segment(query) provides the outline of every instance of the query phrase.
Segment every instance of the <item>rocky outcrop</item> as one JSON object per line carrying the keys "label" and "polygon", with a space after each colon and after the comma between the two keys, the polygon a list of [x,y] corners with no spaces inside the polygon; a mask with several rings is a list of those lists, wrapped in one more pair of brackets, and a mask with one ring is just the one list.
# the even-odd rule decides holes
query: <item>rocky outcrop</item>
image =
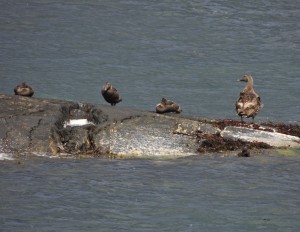
{"label": "rocky outcrop", "polygon": [[[161,155],[183,156],[196,154],[200,152],[215,151],[223,151],[227,145],[227,150],[239,149],[246,143],[254,144],[258,143],[263,144],[262,148],[275,147],[290,147],[299,146],[300,142],[299,136],[288,135],[259,128],[246,128],[241,125],[234,125],[220,126],[217,121],[198,118],[191,118],[176,114],[162,115],[152,112],[142,111],[104,105],[96,105],[51,99],[41,99],[7,95],[0,95],[0,152],[21,154],[28,153],[48,153],[54,155],[65,153],[76,155],[81,154],[96,156],[103,155],[128,157]],[[220,147],[213,143],[219,141]],[[218,148],[213,151],[208,148]]]}

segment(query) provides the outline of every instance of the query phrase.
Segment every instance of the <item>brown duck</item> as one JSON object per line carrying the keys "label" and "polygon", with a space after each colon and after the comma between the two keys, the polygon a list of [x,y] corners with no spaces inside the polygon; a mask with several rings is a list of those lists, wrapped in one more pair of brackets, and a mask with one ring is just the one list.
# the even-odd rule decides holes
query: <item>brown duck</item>
{"label": "brown duck", "polygon": [[102,88],[101,93],[105,100],[113,106],[114,106],[118,103],[122,101],[122,97],[121,99],[116,88],[114,88],[111,84],[107,82]]}
{"label": "brown duck", "polygon": [[238,157],[250,157],[250,153],[247,147],[245,146],[239,154],[238,152]]}
{"label": "brown duck", "polygon": [[259,111],[263,106],[263,105],[259,96],[254,90],[253,87],[253,79],[251,75],[245,75],[239,80],[242,81],[247,82],[246,86],[240,94],[240,95],[235,105],[236,110],[237,114],[241,117],[241,122],[243,122],[243,117],[247,118],[252,117],[252,123],[254,122],[254,118]]}
{"label": "brown duck", "polygon": [[164,98],[163,97],[160,103],[156,105],[156,112],[160,114],[166,113],[170,112],[181,113],[182,111],[179,105],[176,103],[170,100],[168,100]]}
{"label": "brown duck", "polygon": [[14,88],[15,95],[18,95],[28,97],[32,97],[34,93],[34,92],[31,86],[27,85],[24,81],[22,84],[18,85]]}

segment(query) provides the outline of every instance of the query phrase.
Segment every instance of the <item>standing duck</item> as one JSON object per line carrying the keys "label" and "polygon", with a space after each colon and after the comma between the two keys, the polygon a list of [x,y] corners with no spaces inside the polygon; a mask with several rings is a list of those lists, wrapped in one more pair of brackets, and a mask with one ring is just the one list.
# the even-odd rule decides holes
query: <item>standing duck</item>
{"label": "standing duck", "polygon": [[34,93],[34,92],[31,86],[27,85],[24,81],[22,84],[18,85],[14,88],[15,95],[18,95],[28,97],[32,97]]}
{"label": "standing duck", "polygon": [[179,105],[176,103],[172,101],[168,100],[164,98],[163,97],[160,103],[156,105],[156,112],[160,114],[166,113],[170,112],[181,113],[182,111]]}
{"label": "standing duck", "polygon": [[241,121],[243,124],[243,117],[247,118],[252,117],[252,123],[254,122],[254,118],[259,111],[263,106],[263,105],[259,96],[254,90],[253,87],[253,79],[251,75],[246,74],[238,81],[242,81],[247,82],[247,83],[245,87],[241,93],[235,105],[237,114],[241,117]]}
{"label": "standing duck", "polygon": [[103,86],[101,91],[102,95],[107,102],[111,104],[111,106],[115,106],[118,103],[122,101],[122,99],[119,95],[116,88],[114,88],[111,84],[107,82],[104,86]]}

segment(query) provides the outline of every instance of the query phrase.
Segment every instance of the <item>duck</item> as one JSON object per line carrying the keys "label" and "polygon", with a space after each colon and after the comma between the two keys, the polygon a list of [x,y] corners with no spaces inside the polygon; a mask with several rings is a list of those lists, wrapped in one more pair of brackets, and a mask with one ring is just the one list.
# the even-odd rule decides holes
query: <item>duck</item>
{"label": "duck", "polygon": [[119,95],[117,89],[113,87],[111,83],[107,82],[102,88],[101,92],[103,97],[107,102],[111,104],[111,106],[115,106],[118,103],[122,101],[122,99]]}
{"label": "duck", "polygon": [[160,114],[166,113],[170,112],[181,113],[182,111],[179,105],[176,103],[170,100],[168,100],[164,98],[163,97],[160,103],[156,105],[156,112]]}
{"label": "duck", "polygon": [[22,84],[18,85],[14,88],[14,92],[16,96],[17,95],[27,97],[32,97],[34,93],[34,92],[31,86],[27,85],[24,81]]}
{"label": "duck", "polygon": [[240,157],[250,157],[250,153],[247,147],[245,146],[240,153],[239,152],[237,156]]}
{"label": "duck", "polygon": [[252,123],[254,123],[254,119],[257,114],[263,106],[260,96],[254,91],[253,86],[253,77],[249,74],[245,74],[238,80],[241,81],[246,82],[246,86],[245,87],[240,94],[239,98],[238,99],[235,104],[235,108],[237,113],[240,117],[241,119],[241,123],[243,123],[243,119],[244,117],[248,118],[252,117]]}

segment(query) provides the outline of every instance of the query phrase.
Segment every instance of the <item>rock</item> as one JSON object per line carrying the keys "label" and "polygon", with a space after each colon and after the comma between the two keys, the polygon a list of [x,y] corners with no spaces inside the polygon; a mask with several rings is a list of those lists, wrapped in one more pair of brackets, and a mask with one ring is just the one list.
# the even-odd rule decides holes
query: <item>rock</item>
{"label": "rock", "polygon": [[54,155],[60,154],[87,155],[95,156],[104,155],[128,157],[137,156],[181,156],[194,155],[200,152],[220,152],[224,150],[236,150],[246,145],[250,148],[269,148],[263,144],[259,146],[252,146],[241,141],[243,140],[251,143],[258,140],[264,143],[268,143],[278,147],[287,146],[299,146],[300,137],[291,136],[275,132],[269,132],[233,126],[223,127],[229,120],[219,124],[212,120],[187,117],[182,115],[162,115],[151,112],[101,105],[94,105],[86,103],[79,103],[67,101],[21,97],[13,95],[0,95],[0,152],[17,154],[30,153],[46,153]]}
{"label": "rock", "polygon": [[174,129],[178,126],[179,119],[150,114],[152,115],[145,115],[142,117],[137,117],[110,124],[104,131],[100,128],[98,132],[95,133],[94,139],[96,147],[102,146],[106,149],[111,151],[114,154],[125,156],[179,156],[196,155],[197,144],[194,136],[188,136],[176,133],[174,133]]}
{"label": "rock", "polygon": [[236,140],[239,139],[244,141],[253,142],[262,142],[270,145],[274,147],[299,147],[300,145],[300,138],[295,136],[288,135],[280,133],[253,129],[241,127],[228,126],[221,132],[221,136],[225,138],[230,139]]}
{"label": "rock", "polygon": [[203,133],[207,133],[212,134],[220,133],[221,131],[220,129],[208,123],[198,122],[200,121],[181,118],[182,119],[178,120],[177,127],[174,132],[179,134],[188,135],[194,135],[199,132]]}
{"label": "rock", "polygon": [[[7,152],[21,153],[32,152],[43,152],[55,154],[60,153],[67,153],[78,154],[84,152],[97,154],[100,153],[108,153],[114,155],[130,156],[161,155],[189,155],[197,153],[197,145],[195,138],[194,131],[189,129],[189,135],[184,135],[179,131],[175,132],[179,124],[188,125],[187,121],[179,118],[161,115],[155,113],[101,105],[94,105],[57,100],[51,100],[32,98],[24,98],[16,96],[0,95],[0,107],[7,110],[1,111],[0,118],[0,125],[3,129],[0,134],[1,146],[6,148]],[[196,122],[194,130],[199,129],[199,123]]]}
{"label": "rock", "polygon": [[18,96],[0,95],[0,106],[1,110],[0,115],[1,120],[0,123],[1,130],[0,139],[4,151],[13,152],[29,152],[33,151],[44,152],[48,152],[50,130],[61,115],[60,110],[63,104],[67,104],[66,102],[57,100],[48,100],[24,97]]}

